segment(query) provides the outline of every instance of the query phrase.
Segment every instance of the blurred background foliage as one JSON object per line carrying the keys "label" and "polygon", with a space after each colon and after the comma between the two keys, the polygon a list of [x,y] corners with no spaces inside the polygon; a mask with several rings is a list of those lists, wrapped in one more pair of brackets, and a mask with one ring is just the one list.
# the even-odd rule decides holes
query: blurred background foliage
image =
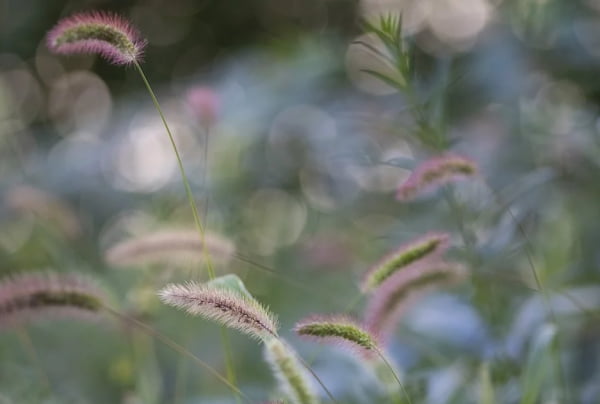
{"label": "blurred background foliage", "polygon": [[[364,301],[356,305],[360,276],[377,259],[398,245],[433,229],[452,233],[452,257],[468,265],[473,281],[422,300],[406,314],[388,349],[417,403],[598,403],[600,395],[599,265],[600,137],[598,115],[600,103],[600,2],[596,0],[288,0],[0,1],[0,269],[2,276],[37,269],[83,272],[100,279],[121,311],[146,321],[224,373],[218,327],[160,305],[154,292],[169,281],[204,280],[206,271],[197,262],[119,269],[107,264],[103,253],[121,240],[165,228],[194,227],[167,137],[134,69],[111,66],[95,56],[59,57],[47,51],[44,34],[61,18],[78,11],[111,10],[128,17],[150,41],[142,64],[160,99],[174,132],[208,229],[234,241],[239,255],[218,271],[238,274],[252,293],[280,316],[283,336],[289,338],[342,403],[386,403],[356,359],[345,352],[298,341],[289,330],[298,319],[312,313],[361,313]],[[0,336],[0,403],[233,403],[232,393],[209,374],[163,345],[116,322],[84,324],[53,320],[18,330],[2,329]],[[386,12],[400,12],[410,49],[416,98],[428,106],[428,122],[443,134],[451,149],[477,161],[482,178],[453,185],[453,207],[439,193],[409,204],[394,200],[394,191],[416,163],[432,153],[418,141],[409,97],[363,70],[370,69],[390,75],[397,74],[363,43],[382,48],[373,35],[364,34],[359,21]],[[258,403],[272,397],[276,386],[256,343],[231,333],[239,386]],[[190,88],[206,88],[217,106],[208,115],[187,101]],[[530,270],[529,257],[538,270],[554,315],[549,317]],[[562,375],[552,358],[560,358]]]}

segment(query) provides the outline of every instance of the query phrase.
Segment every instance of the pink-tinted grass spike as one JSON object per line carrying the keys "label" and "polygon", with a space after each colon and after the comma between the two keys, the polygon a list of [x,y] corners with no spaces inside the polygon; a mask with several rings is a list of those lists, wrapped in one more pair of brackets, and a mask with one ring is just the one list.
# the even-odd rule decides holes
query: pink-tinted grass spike
{"label": "pink-tinted grass spike", "polygon": [[425,259],[438,258],[446,251],[449,245],[449,235],[445,233],[436,233],[432,232],[401,246],[394,251],[385,256],[368,270],[362,282],[361,289],[365,292],[371,291],[379,286],[387,279],[397,272],[409,266]]}
{"label": "pink-tinted grass spike", "polygon": [[117,65],[125,65],[140,61],[146,42],[135,28],[125,19],[115,14],[104,12],[92,12],[76,14],[61,20],[50,30],[47,36],[47,44],[50,50],[62,54],[74,54],[85,53],[98,54],[110,62]]}
{"label": "pink-tinted grass spike", "polygon": [[18,324],[35,320],[47,320],[59,317],[88,319],[98,314],[103,307],[106,300],[106,295],[94,282],[78,274],[72,273],[34,272],[11,276],[0,281],[0,327],[9,327]]}
{"label": "pink-tinted grass spike", "polygon": [[211,125],[216,121],[219,113],[220,105],[220,100],[218,94],[212,89],[208,87],[198,86],[190,89],[186,95],[186,101],[191,113],[197,118],[199,122],[205,125]]}
{"label": "pink-tinted grass spike", "polygon": [[109,265],[124,267],[137,266],[153,264],[170,264],[174,263],[182,265],[201,262],[204,258],[204,246],[210,255],[219,262],[227,262],[235,254],[235,246],[232,241],[217,234],[206,232],[204,236],[204,243],[195,230],[180,229],[162,230],[127,239],[112,246],[105,252],[105,259]]}
{"label": "pink-tinted grass spike", "polygon": [[345,316],[319,316],[315,315],[299,321],[293,329],[298,335],[321,342],[329,343],[347,348],[356,353],[364,357],[370,357],[375,354],[378,344],[376,335],[365,329],[352,319]]}
{"label": "pink-tinted grass spike", "polygon": [[200,316],[228,327],[236,329],[254,338],[265,340],[277,336],[277,324],[275,318],[268,310],[255,300],[233,291],[217,287],[190,282],[185,284],[170,284],[159,291],[159,297],[163,303],[185,310],[190,314]]}
{"label": "pink-tinted grass spike", "polygon": [[432,158],[424,162],[417,166],[410,176],[398,187],[396,196],[399,201],[409,201],[414,199],[423,193],[440,186],[458,179],[476,175],[477,169],[475,162],[470,159],[456,155],[449,154]]}
{"label": "pink-tinted grass spike", "polygon": [[416,300],[422,297],[427,293],[439,288],[455,284],[465,279],[467,273],[465,268],[458,264],[442,261],[429,260],[411,266],[405,270],[395,274],[383,283],[372,295],[367,305],[363,323],[368,330],[384,339],[393,331],[402,315]]}

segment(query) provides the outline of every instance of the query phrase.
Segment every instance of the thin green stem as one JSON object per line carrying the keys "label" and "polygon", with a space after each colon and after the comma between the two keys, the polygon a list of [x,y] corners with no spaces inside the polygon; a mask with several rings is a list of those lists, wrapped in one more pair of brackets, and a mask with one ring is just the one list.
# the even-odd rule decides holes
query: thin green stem
{"label": "thin green stem", "polygon": [[[559,383],[562,387],[564,402],[567,403],[571,402],[569,389],[566,374],[561,362],[559,353],[562,342],[560,336],[560,330],[556,314],[551,304],[549,295],[535,266],[533,259],[533,253],[531,247],[532,243],[524,228],[512,211],[508,204],[506,210],[513,221],[516,225],[519,232],[525,241],[524,246],[524,250],[532,274],[538,291],[541,292],[544,304],[552,322],[556,327],[557,331],[556,338],[556,349],[552,350],[555,363],[557,367]],[[497,203],[502,206],[500,196],[483,177],[482,180],[494,197]]]}
{"label": "thin green stem", "polygon": [[210,201],[210,196],[208,184],[208,167],[209,167],[208,163],[209,155],[208,151],[209,145],[209,141],[210,127],[206,126],[204,137],[204,147],[203,154],[204,152],[203,165],[203,180],[202,185],[205,191],[206,195],[204,206],[204,212],[203,219],[205,223],[208,223],[208,208]]}
{"label": "thin green stem", "polygon": [[[173,135],[169,127],[161,107],[155,94],[139,63],[135,60],[134,64],[146,87],[168,135],[171,145],[176,157],[178,166],[192,212],[195,224],[196,227],[201,236],[204,251],[208,250],[204,247],[204,240],[205,230],[200,220],[197,207],[185,169]],[[215,275],[210,256],[205,253],[206,262],[208,274],[210,279],[214,279]]]}
{"label": "thin green stem", "polygon": [[334,397],[330,391],[325,385],[320,378],[308,363],[301,358],[299,354],[295,354],[300,363],[307,369],[322,388],[325,392],[331,401],[336,404],[340,404],[339,403]]}
{"label": "thin green stem", "polygon": [[221,374],[186,348],[143,322],[120,312],[107,306],[102,307],[109,313],[121,321],[131,324],[164,344],[180,354],[185,356],[191,359],[232,390],[237,396],[242,398],[246,402],[251,403],[250,398],[245,395],[242,391]]}
{"label": "thin green stem", "polygon": [[[149,93],[155,107],[160,116],[162,122],[168,135],[171,144],[177,160],[178,166],[192,212],[196,228],[199,232],[208,275],[211,280],[215,278],[215,273],[212,264],[211,258],[205,242],[205,231],[200,220],[197,207],[188,178],[185,171],[181,157],[174,138],[163,113],[157,98],[150,84],[138,62],[134,60],[134,64],[144,83]],[[235,371],[232,367],[232,362],[230,359],[232,356],[229,340],[226,330],[223,327],[222,336],[222,340],[225,353],[225,360],[230,383],[235,384]]]}
{"label": "thin green stem", "polygon": [[374,350],[389,369],[393,376],[394,377],[403,393],[406,397],[408,404],[412,404],[412,402],[409,394],[404,385],[401,381],[398,375],[391,364],[381,350],[377,347],[373,347]]}
{"label": "thin green stem", "polygon": [[[224,349],[225,355],[226,371],[228,380],[234,385],[237,385],[237,380],[235,370],[233,353],[231,347],[229,336],[225,327],[221,327],[221,341]],[[240,397],[236,395],[236,402],[240,404]]]}

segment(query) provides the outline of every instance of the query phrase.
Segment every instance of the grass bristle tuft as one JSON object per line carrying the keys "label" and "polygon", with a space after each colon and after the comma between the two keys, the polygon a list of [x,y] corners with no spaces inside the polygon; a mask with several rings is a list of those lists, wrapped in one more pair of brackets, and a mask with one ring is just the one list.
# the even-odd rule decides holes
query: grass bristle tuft
{"label": "grass bristle tuft", "polygon": [[371,291],[378,287],[390,277],[401,270],[408,267],[412,264],[428,259],[439,257],[447,250],[449,242],[449,235],[445,233],[429,233],[398,248],[384,257],[376,264],[371,267],[364,277],[361,288],[365,292]]}
{"label": "grass bristle tuft", "polygon": [[265,340],[277,336],[277,323],[273,314],[255,300],[242,295],[234,291],[208,285],[190,282],[185,284],[170,284],[159,291],[159,297],[163,303],[186,311],[190,314],[212,320],[225,326],[236,329],[254,338]]}
{"label": "grass bristle tuft", "polygon": [[76,14],[61,20],[55,26],[47,35],[47,44],[52,51],[62,54],[72,54],[87,53],[98,54],[110,62],[117,65],[125,65],[139,62],[142,56],[146,41],[142,39],[138,31],[125,19],[115,14],[103,12],[92,12]]}

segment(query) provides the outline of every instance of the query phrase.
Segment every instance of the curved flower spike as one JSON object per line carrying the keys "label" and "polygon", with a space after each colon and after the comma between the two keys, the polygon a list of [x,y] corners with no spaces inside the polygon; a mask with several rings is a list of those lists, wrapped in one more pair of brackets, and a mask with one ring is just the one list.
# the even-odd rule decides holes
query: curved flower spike
{"label": "curved flower spike", "polygon": [[471,159],[456,155],[449,154],[430,159],[419,165],[412,173],[405,182],[400,185],[397,191],[396,198],[400,201],[409,201],[414,199],[427,190],[440,186],[460,178],[472,176],[477,173],[477,168],[475,163]]}
{"label": "curved flower spike", "polygon": [[312,316],[297,323],[294,330],[298,335],[323,342],[337,344],[348,348],[365,357],[371,356],[377,349],[378,344],[376,336],[363,328],[350,318],[343,316]]}
{"label": "curved flower spike", "polygon": [[47,43],[50,50],[62,54],[95,53],[100,55],[110,62],[117,65],[125,65],[138,62],[141,58],[146,42],[135,28],[125,19],[115,14],[102,12],[76,14],[61,20],[47,35]]}
{"label": "curved flower spike", "polygon": [[443,254],[447,249],[449,244],[449,235],[445,233],[436,233],[432,232],[401,246],[385,256],[368,270],[362,282],[361,288],[363,292],[369,292],[380,286],[384,281],[396,273],[412,264],[431,258],[436,258]]}
{"label": "curved flower spike", "polygon": [[364,319],[365,326],[368,330],[377,334],[381,339],[386,339],[396,326],[402,315],[412,304],[416,300],[431,291],[438,289],[443,286],[449,286],[459,283],[467,277],[466,268],[456,263],[432,260],[415,265],[395,274],[383,283],[374,293],[368,303]]}
{"label": "curved flower spike", "polygon": [[277,324],[275,318],[268,310],[255,300],[233,291],[210,285],[189,282],[185,284],[169,284],[158,292],[161,302],[186,311],[192,315],[197,315],[216,322],[228,327],[236,329],[250,336],[258,339],[267,340],[273,337],[277,337]]}
{"label": "curved flower spike", "polygon": [[7,277],[0,281],[0,328],[8,327],[33,320],[51,319],[56,317],[89,319],[99,314],[103,307],[106,300],[106,295],[93,281],[75,273],[37,272],[30,272]]}

